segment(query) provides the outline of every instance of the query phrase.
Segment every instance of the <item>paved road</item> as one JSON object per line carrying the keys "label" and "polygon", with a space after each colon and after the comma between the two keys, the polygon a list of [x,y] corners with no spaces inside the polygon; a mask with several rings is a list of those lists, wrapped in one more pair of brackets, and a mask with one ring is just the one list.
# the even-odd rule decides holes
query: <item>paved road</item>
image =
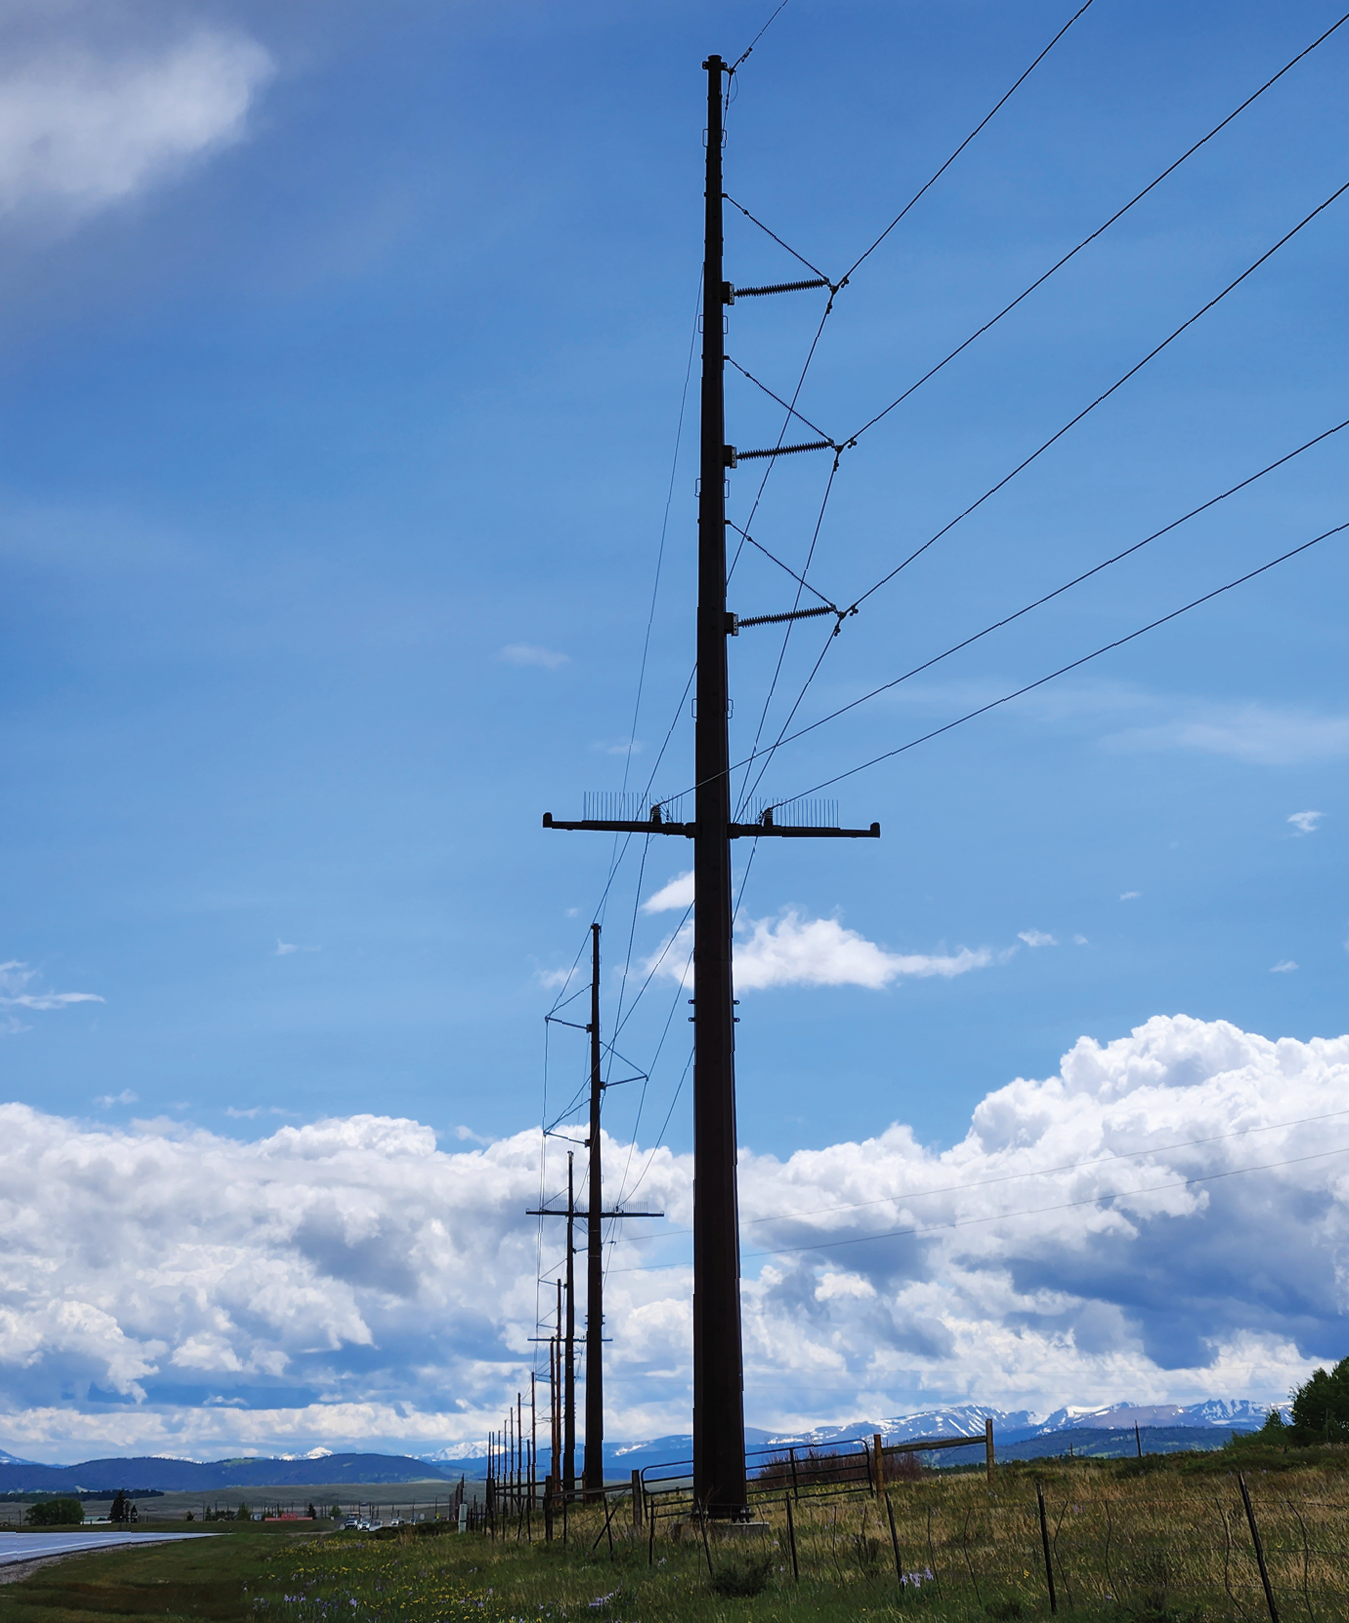
{"label": "paved road", "polygon": [[127,1532],[109,1530],[85,1533],[43,1533],[37,1532],[0,1535],[0,1564],[9,1564],[74,1552],[140,1543],[159,1542],[212,1536],[205,1534]]}

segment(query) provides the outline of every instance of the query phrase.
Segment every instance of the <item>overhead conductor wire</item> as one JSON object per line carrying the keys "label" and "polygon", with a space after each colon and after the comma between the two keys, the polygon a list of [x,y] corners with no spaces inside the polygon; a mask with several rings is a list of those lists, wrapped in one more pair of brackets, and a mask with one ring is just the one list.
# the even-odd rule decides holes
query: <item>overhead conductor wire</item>
{"label": "overhead conductor wire", "polygon": [[1038,679],[981,706],[917,738],[825,780],[802,793],[810,795],[927,742],[1045,685],[1126,644],[1300,555],[1321,542],[1349,528],[1348,521],[1331,529],[1131,632],[1110,642]]}

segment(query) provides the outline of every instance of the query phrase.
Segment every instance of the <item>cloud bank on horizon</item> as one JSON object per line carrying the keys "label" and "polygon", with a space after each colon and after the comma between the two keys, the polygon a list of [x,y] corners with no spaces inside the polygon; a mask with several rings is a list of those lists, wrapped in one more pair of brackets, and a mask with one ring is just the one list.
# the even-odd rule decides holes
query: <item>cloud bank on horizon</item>
{"label": "cloud bank on horizon", "polygon": [[[747,1414],[756,1425],[801,1425],[966,1401],[1047,1411],[1060,1405],[1284,1397],[1291,1383],[1348,1346],[1349,1038],[1271,1041],[1223,1023],[1161,1016],[1105,1047],[1083,1037],[1047,1081],[1017,1080],[983,1098],[961,1143],[935,1153],[899,1124],[862,1143],[839,1143],[779,1159],[741,1151]],[[556,1267],[556,1240],[523,1215],[539,1194],[538,1134],[530,1130],[480,1149],[441,1151],[429,1126],[370,1114],[289,1127],[247,1143],[157,1120],[122,1129],[1,1105],[0,1179],[7,1246],[0,1268],[0,1444],[31,1457],[75,1459],[103,1453],[277,1451],[315,1444],[414,1451],[477,1438],[523,1381],[533,1355],[537,1275]],[[606,1376],[616,1437],[688,1429],[690,1159],[607,1139],[610,1200],[640,1194],[668,1212],[667,1224],[613,1245],[606,1306],[615,1332]]]}

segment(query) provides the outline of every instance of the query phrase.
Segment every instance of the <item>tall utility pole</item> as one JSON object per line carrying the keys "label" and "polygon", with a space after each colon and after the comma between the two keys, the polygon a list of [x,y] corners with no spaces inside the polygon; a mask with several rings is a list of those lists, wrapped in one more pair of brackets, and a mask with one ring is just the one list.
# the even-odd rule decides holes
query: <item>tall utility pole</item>
{"label": "tall utility pole", "polygon": [[[750,625],[845,613],[828,607],[739,620],[726,609],[726,477],[738,454],[725,440],[723,311],[734,299],[830,285],[823,279],[735,290],[723,280],[722,104],[728,66],[715,54],[703,64],[707,74],[705,233],[696,635],[695,822],[666,822],[661,805],[652,805],[649,821],[587,819],[561,822],[544,813],[544,828],[683,836],[694,841],[694,1304],[694,1497],[701,1513],[726,1520],[747,1516],[737,1190],[730,840],[776,836],[853,838],[880,837],[878,822],[865,829],[801,825],[767,808],[756,823],[731,822],[727,637]],[[739,459],[770,458],[790,452],[836,448],[822,441],[739,453]]]}
{"label": "tall utility pole", "polygon": [[587,1304],[585,1392],[585,1446],[583,1480],[587,1499],[602,1495],[604,1484],[603,1448],[602,1309],[603,1279],[602,1229],[601,1100],[602,1092],[600,1022],[600,923],[592,923],[591,1019],[589,1025],[591,1078],[588,1149],[589,1153],[589,1181],[587,1219]]}
{"label": "tall utility pole", "polygon": [[706,189],[698,545],[696,786],[694,850],[694,1137],[697,1159],[694,1184],[693,1411],[695,1501],[713,1515],[736,1517],[748,1503],[745,1463],[735,1111],[731,885],[726,580],[726,443],[724,410],[722,104],[724,62],[715,55],[707,59]]}

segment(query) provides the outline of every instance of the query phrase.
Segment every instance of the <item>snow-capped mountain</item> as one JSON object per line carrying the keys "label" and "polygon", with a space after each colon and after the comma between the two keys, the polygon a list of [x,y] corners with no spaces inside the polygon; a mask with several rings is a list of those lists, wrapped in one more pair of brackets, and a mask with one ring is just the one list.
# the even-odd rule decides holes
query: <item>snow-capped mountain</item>
{"label": "snow-capped mountain", "polygon": [[[1263,1424],[1270,1406],[1243,1399],[1209,1399],[1187,1406],[1168,1404],[1139,1405],[1124,1401],[1096,1409],[1068,1406],[1055,1411],[1040,1423],[1038,1430],[1045,1433],[1077,1428],[1111,1430],[1138,1427],[1217,1427],[1228,1430],[1256,1430]],[[1285,1402],[1276,1406],[1285,1410],[1290,1406]]]}
{"label": "snow-capped mountain", "polygon": [[[1155,1428],[1253,1432],[1263,1424],[1270,1406],[1245,1399],[1210,1399],[1186,1406],[1121,1402],[1097,1408],[1069,1404],[1043,1417],[1027,1410],[1005,1411],[991,1406],[971,1404],[929,1409],[886,1419],[822,1425],[800,1432],[772,1431],[746,1427],[748,1449],[827,1448],[844,1440],[869,1439],[878,1432],[888,1443],[961,1437],[982,1441],[986,1420],[992,1418],[997,1446],[1010,1446],[1072,1430],[1110,1431]],[[656,1438],[605,1442],[606,1459],[624,1470],[688,1459],[693,1451],[691,1434],[674,1434]],[[430,1464],[469,1468],[487,1453],[484,1442],[449,1445],[420,1457]],[[1276,1405],[1286,1411],[1288,1403]]]}

